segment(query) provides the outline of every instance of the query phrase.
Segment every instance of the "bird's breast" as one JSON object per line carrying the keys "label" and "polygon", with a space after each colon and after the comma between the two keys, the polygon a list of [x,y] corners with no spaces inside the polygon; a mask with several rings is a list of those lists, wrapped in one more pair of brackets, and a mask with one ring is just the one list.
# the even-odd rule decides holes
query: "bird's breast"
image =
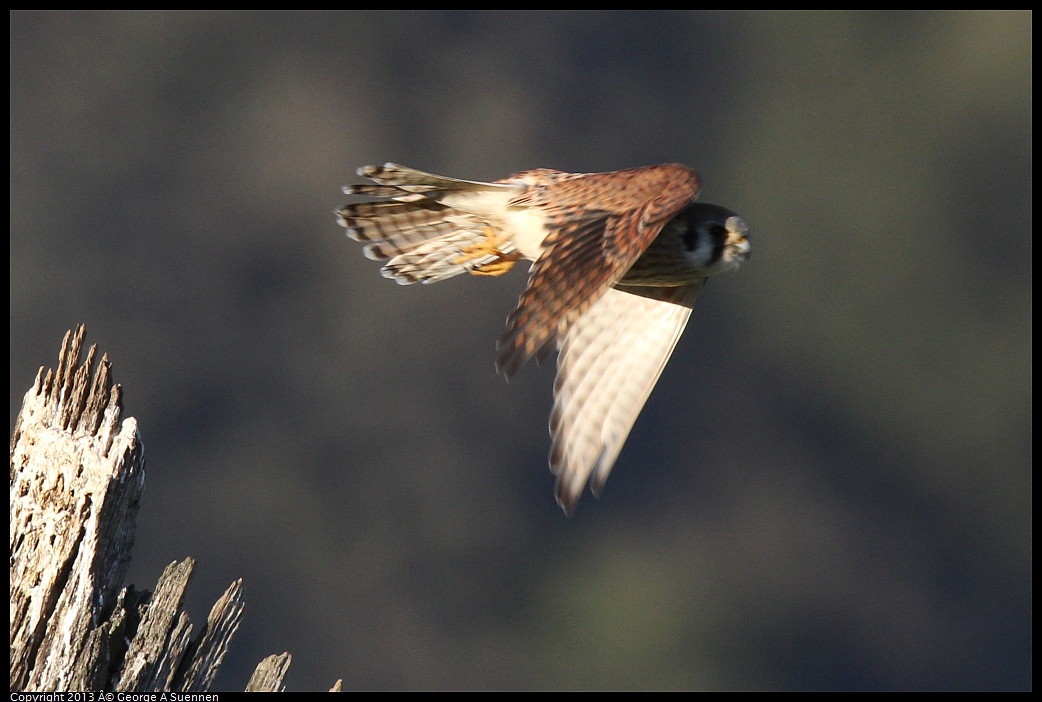
{"label": "bird's breast", "polygon": [[504,214],[504,221],[505,227],[511,234],[512,239],[519,252],[527,259],[534,261],[538,258],[542,250],[543,243],[547,235],[547,230],[545,226],[545,217],[527,208],[509,208]]}

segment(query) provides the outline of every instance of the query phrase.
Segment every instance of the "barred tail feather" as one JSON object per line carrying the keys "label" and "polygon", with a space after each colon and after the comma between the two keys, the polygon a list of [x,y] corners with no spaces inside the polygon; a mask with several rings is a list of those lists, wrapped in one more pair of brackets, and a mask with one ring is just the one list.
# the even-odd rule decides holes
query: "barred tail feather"
{"label": "barred tail feather", "polygon": [[[492,254],[477,256],[469,255],[466,249],[478,246],[486,237],[485,232],[460,229],[449,234],[423,243],[408,251],[395,256],[381,269],[382,275],[404,285],[419,282],[427,284],[437,282],[464,273],[470,273],[479,268],[496,262],[500,257]],[[504,247],[503,254],[513,253],[513,247]]]}
{"label": "barred tail feather", "polygon": [[447,191],[485,189],[513,189],[513,186],[495,183],[465,180],[432,174],[392,163],[386,163],[382,166],[364,166],[358,169],[358,175],[370,179],[382,186],[393,186],[407,192],[418,193],[428,193],[434,191]]}
{"label": "barred tail feather", "polygon": [[381,274],[402,284],[418,282],[430,283],[467,272],[478,266],[492,262],[496,257],[467,257],[465,249],[476,245],[484,239],[486,224],[433,202],[428,210],[424,211],[405,206],[401,209],[380,206],[388,203],[367,203],[346,206],[339,211],[341,224],[348,229],[348,236],[357,241],[366,243],[362,253],[372,260],[387,261]]}
{"label": "barred tail feather", "polygon": [[[367,166],[359,169],[359,174],[378,183],[347,186],[344,193],[384,199],[344,205],[337,212],[339,223],[346,228],[349,238],[365,243],[364,254],[372,260],[387,261],[381,274],[402,284],[437,282],[497,262],[497,255],[474,255],[472,250],[487,238],[490,225],[475,215],[443,203],[442,198],[466,192],[512,190],[515,186],[460,180],[432,174],[388,163],[383,166]],[[510,254],[515,250],[508,243],[499,253]]]}

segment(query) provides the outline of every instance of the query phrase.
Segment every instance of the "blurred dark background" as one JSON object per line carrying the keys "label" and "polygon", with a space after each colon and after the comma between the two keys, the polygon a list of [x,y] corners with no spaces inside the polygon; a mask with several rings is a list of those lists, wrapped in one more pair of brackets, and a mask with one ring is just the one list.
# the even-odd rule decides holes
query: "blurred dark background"
{"label": "blurred dark background", "polygon": [[[11,424],[40,364],[53,365],[63,332],[80,321],[111,360],[147,449],[147,479],[130,582],[151,588],[166,563],[191,555],[200,561],[188,606],[197,623],[232,579],[244,578],[248,612],[217,686],[240,690],[261,656],[290,650],[289,689],[326,689],[340,676],[348,689],[1029,689],[1032,684],[1031,326],[1032,18],[1029,12],[718,13],[714,12],[195,12],[18,12],[11,18]],[[546,461],[552,369],[531,366],[508,385],[493,371],[494,342],[524,283],[524,273],[403,288],[383,279],[333,218],[357,166],[388,161],[468,179],[494,179],[533,166],[591,172],[680,160],[703,172],[703,200],[736,209],[751,225],[755,255],[739,273],[712,280],[599,501],[586,495],[570,520],[555,505]]]}

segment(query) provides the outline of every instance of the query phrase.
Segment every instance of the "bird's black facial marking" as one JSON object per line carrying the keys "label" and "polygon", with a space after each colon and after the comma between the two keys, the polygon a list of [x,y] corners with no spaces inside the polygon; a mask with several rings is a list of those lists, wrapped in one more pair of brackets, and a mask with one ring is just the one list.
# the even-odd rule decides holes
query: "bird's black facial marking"
{"label": "bird's black facial marking", "polygon": [[684,234],[684,246],[688,252],[700,258],[700,265],[714,265],[722,259],[726,247],[728,235],[726,227],[718,223],[704,223],[696,227],[689,228]]}
{"label": "bird's black facial marking", "polygon": [[710,232],[712,239],[712,256],[711,260],[714,264],[722,259],[727,242],[728,233],[725,227],[719,224],[715,224],[710,227]]}
{"label": "bird's black facial marking", "polygon": [[698,244],[699,232],[699,228],[689,225],[684,234],[684,247],[689,252],[694,251]]}
{"label": "bird's black facial marking", "polygon": [[684,245],[686,250],[690,252],[694,250],[697,246],[698,232],[698,228],[689,226],[684,234]]}
{"label": "bird's black facial marking", "polygon": [[719,224],[712,224],[704,226],[691,227],[685,232],[684,239],[684,245],[687,251],[691,252],[697,249],[702,242],[701,239],[703,235],[708,234],[710,238],[710,244],[714,250],[722,247],[726,241],[727,231],[725,227]]}

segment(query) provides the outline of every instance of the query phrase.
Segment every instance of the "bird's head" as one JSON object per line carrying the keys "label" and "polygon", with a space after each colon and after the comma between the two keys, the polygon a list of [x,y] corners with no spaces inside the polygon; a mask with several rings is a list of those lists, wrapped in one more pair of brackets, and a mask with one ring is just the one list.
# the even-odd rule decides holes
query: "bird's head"
{"label": "bird's head", "polygon": [[685,257],[691,265],[705,271],[709,275],[736,270],[750,255],[751,248],[749,240],[748,226],[742,218],[728,209],[716,205],[701,203],[692,203],[684,212],[687,221],[683,241]]}

